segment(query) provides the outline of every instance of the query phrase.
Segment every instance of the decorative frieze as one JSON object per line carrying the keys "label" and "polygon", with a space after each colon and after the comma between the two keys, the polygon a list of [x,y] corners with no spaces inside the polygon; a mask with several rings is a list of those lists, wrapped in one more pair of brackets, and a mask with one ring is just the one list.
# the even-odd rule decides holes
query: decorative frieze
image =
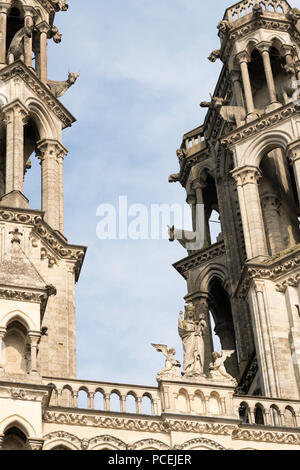
{"label": "decorative frieze", "polygon": [[254,441],[275,443],[296,445],[300,445],[300,433],[290,433],[270,431],[258,430],[253,430],[245,429],[238,427],[233,431],[232,436],[231,436],[233,440],[237,440]]}
{"label": "decorative frieze", "polygon": [[295,114],[300,114],[300,104],[296,102],[290,103],[277,110],[267,114],[248,124],[242,127],[237,130],[232,132],[225,137],[221,139],[221,143],[226,146],[229,147],[243,140],[248,138],[264,129],[266,129],[287,119],[288,119]]}
{"label": "decorative frieze", "polygon": [[18,75],[26,84],[51,110],[61,121],[63,125],[63,128],[70,127],[75,121],[75,119],[60,102],[60,101],[56,99],[49,89],[39,80],[37,76],[20,61],[17,61],[0,71],[0,79],[4,81],[4,82]]}
{"label": "decorative frieze", "polygon": [[178,272],[184,277],[187,278],[186,274],[191,270],[198,267],[207,262],[215,258],[222,256],[226,253],[225,246],[224,242],[220,242],[211,246],[211,247],[201,251],[178,262],[173,265]]}

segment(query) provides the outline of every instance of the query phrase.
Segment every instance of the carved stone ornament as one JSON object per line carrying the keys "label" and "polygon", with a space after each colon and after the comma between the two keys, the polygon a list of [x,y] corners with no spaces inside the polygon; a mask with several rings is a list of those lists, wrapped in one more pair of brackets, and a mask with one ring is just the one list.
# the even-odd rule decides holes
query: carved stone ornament
{"label": "carved stone ornament", "polygon": [[216,352],[215,351],[212,355],[214,362],[209,365],[210,374],[210,378],[219,382],[222,381],[229,383],[235,386],[238,385],[237,381],[229,374],[228,374],[224,365],[224,362],[234,354],[235,350],[225,350],[220,353]]}
{"label": "carved stone ornament", "polygon": [[165,367],[157,376],[157,380],[160,381],[164,379],[180,379],[180,369],[181,365],[179,361],[174,358],[176,352],[174,348],[169,348],[165,345],[159,344],[151,344],[156,350],[164,355],[166,359],[165,363]]}
{"label": "carved stone ornament", "polygon": [[50,91],[48,87],[42,83],[32,71],[24,65],[26,64],[19,60],[6,67],[0,71],[0,79],[5,82],[13,77],[18,76],[22,79],[31,90],[36,94],[38,98],[42,100],[61,121],[63,125],[63,128],[69,127],[75,122],[75,118],[70,114],[60,101],[59,102]]}

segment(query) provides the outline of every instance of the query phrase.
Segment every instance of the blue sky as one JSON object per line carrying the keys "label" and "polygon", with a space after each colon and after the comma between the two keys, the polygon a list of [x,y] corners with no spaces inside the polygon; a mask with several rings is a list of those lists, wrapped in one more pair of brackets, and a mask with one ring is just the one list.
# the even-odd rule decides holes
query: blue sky
{"label": "blue sky", "polygon": [[[186,252],[179,244],[162,241],[101,241],[96,237],[97,207],[103,203],[117,203],[119,195],[127,195],[129,203],[142,203],[148,206],[153,203],[185,203],[185,193],[179,184],[168,185],[168,175],[178,171],[176,149],[180,147],[182,135],[203,122],[204,112],[199,106],[200,101],[208,99],[215,86],[221,66],[220,62],[212,64],[206,59],[211,51],[219,47],[216,25],[229,5],[229,1],[185,0],[69,0],[69,11],[56,16],[56,23],[63,35],[62,44],[49,44],[49,79],[60,80],[66,79],[68,68],[81,72],[80,78],[61,100],[79,121],[64,132],[64,143],[70,152],[65,161],[65,234],[70,242],[88,246],[88,252],[77,289],[77,334],[78,378],[94,380],[155,385],[155,375],[164,365],[163,357],[151,347],[151,343],[163,343],[176,347],[178,359],[182,360],[182,348],[177,332],[178,312],[183,309],[187,285],[171,264],[186,256]],[[27,192],[32,193],[32,201],[36,197],[37,165],[27,180]]]}

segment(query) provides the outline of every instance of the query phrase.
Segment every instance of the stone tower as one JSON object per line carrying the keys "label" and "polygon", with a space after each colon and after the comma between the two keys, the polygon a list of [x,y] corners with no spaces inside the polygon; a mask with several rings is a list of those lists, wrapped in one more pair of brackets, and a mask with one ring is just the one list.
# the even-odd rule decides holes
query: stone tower
{"label": "stone tower", "polygon": [[[1,356],[0,369],[2,377],[25,377],[37,375],[74,378],[76,374],[75,315],[75,283],[78,279],[86,248],[69,244],[64,235],[63,190],[63,164],[67,151],[62,142],[62,130],[73,124],[75,119],[58,99],[76,80],[78,75],[70,72],[66,83],[47,80],[47,41],[52,40],[59,44],[62,36],[54,25],[55,13],[68,8],[65,0],[0,0],[0,90],[1,110],[0,133],[0,327]],[[24,179],[31,166],[31,161],[36,158],[40,159],[41,171],[41,207],[32,207],[23,190]]]}
{"label": "stone tower", "polygon": [[[239,393],[300,400],[300,234],[299,227],[300,205],[300,10],[292,9],[286,0],[259,1],[247,0],[228,8],[218,27],[221,46],[208,57],[211,62],[222,61],[223,67],[211,101],[200,104],[208,109],[203,125],[184,135],[181,147],[177,153],[180,165],[180,173],[170,177],[170,182],[179,181],[186,190],[188,202],[192,208],[195,237],[197,227],[205,227],[201,247],[189,247],[188,256],[174,265],[187,282],[188,290],[186,300],[193,303],[199,316],[209,322],[211,313],[223,349],[234,349],[237,353],[226,361],[227,370],[239,380]],[[213,210],[219,214],[222,234],[212,244],[209,221]],[[212,341],[209,328],[206,339],[206,368],[210,360]],[[197,222],[196,205],[204,205],[204,214]],[[178,231],[173,229],[171,233],[171,241],[177,238]]]}

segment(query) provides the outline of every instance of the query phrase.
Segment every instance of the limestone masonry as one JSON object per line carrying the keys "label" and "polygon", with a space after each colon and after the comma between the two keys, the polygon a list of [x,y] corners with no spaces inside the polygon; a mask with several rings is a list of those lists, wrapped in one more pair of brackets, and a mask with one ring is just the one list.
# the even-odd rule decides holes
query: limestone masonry
{"label": "limestone masonry", "polygon": [[[180,241],[187,250],[187,256],[173,265],[187,283],[186,307],[178,316],[178,332],[182,340],[184,362],[181,366],[171,345],[152,344],[165,358],[165,368],[157,374],[158,387],[77,380],[76,372],[75,284],[79,278],[87,248],[69,244],[64,234],[63,165],[67,151],[62,142],[62,131],[76,120],[58,100],[80,76],[70,71],[65,83],[47,79],[47,41],[60,42],[62,35],[54,23],[56,14],[69,10],[65,0],[0,0],[0,449],[63,450],[205,449],[218,450],[239,449],[300,450],[300,229],[300,11],[284,0],[244,0],[228,8],[218,26],[220,47],[209,55],[210,62],[222,61],[223,68],[212,98],[200,104],[208,109],[203,125],[185,134],[178,152],[179,170],[168,179],[172,183],[178,182],[185,188],[193,219],[193,232],[186,233],[175,227],[170,228],[170,241]],[[36,156],[41,160],[42,210],[35,210],[23,193],[24,176]],[[213,210],[219,214],[222,230],[216,243],[212,243],[209,222]],[[222,352],[213,351],[211,317],[221,342]],[[111,396],[117,394],[120,402],[120,412],[110,411]],[[86,409],[78,407],[79,392],[87,394]],[[136,413],[127,411],[128,397],[136,401]],[[145,411],[145,401],[151,402],[151,413]],[[102,408],[94,404],[101,398]]]}

